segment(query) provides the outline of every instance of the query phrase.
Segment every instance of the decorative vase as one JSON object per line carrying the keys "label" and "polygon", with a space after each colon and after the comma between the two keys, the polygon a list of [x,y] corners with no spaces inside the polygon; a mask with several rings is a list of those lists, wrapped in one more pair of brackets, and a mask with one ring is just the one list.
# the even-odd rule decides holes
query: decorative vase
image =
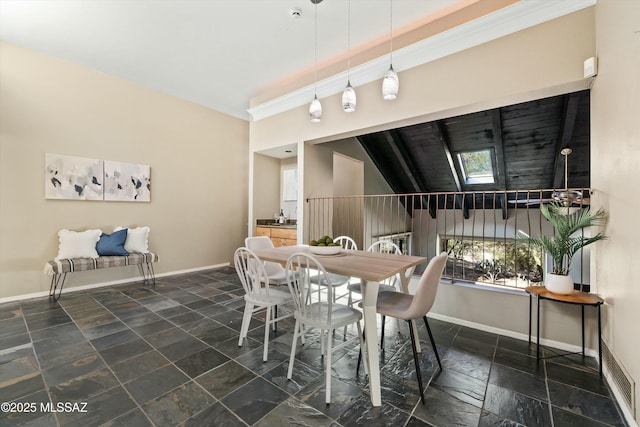
{"label": "decorative vase", "polygon": [[545,274],[545,286],[547,290],[553,293],[566,295],[571,293],[574,289],[574,285],[573,280],[570,275],[558,275],[550,273]]}

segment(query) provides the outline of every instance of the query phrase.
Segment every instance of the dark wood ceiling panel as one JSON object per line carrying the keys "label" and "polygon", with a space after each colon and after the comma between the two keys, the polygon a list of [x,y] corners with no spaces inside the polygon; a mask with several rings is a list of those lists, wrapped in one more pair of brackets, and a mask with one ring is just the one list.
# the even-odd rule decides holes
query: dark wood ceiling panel
{"label": "dark wood ceiling panel", "polygon": [[[554,188],[554,182],[558,182],[558,169],[561,174],[560,186],[564,186],[564,159],[558,154],[564,146],[569,146],[573,151],[568,160],[569,187],[590,187],[590,142],[589,91],[582,91],[449,118],[361,136],[359,140],[389,184],[396,193],[428,192],[531,190]],[[494,184],[469,184],[464,182],[457,157],[458,153],[487,148],[492,149],[494,154],[494,173],[497,178]],[[483,196],[477,196],[472,200],[461,201],[453,199],[446,201],[461,208],[472,208],[483,203]],[[494,204],[500,208],[505,205],[489,196],[485,196],[484,204],[488,207]]]}

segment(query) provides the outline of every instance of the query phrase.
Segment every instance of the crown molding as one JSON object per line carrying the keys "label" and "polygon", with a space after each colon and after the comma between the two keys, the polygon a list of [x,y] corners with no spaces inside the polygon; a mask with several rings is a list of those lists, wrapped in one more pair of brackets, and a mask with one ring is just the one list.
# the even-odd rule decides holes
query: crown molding
{"label": "crown molding", "polygon": [[[525,29],[595,5],[598,0],[572,0],[552,1],[522,0],[517,3],[459,26],[435,35],[393,52],[393,61],[394,69],[399,72],[413,68]],[[385,55],[343,72],[319,81],[314,85],[309,85],[254,106],[247,110],[253,121],[258,121],[272,116],[310,103],[314,96],[314,88],[319,100],[342,92],[348,78],[354,88],[382,78],[388,69],[389,57]]]}

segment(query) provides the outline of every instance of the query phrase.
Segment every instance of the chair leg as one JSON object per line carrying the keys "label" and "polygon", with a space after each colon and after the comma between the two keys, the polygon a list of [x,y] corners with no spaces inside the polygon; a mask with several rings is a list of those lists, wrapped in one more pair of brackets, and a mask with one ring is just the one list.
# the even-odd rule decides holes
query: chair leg
{"label": "chair leg", "polygon": [[384,338],[385,326],[385,322],[386,316],[382,315],[381,332],[381,350],[384,351]]}
{"label": "chair leg", "polygon": [[439,366],[441,371],[442,369],[441,361],[440,359],[434,339],[427,319],[426,314],[423,318],[429,337]]}
{"label": "chair leg", "polygon": [[246,301],[243,317],[238,344],[241,348],[243,340],[246,336],[248,332],[248,328],[250,323],[251,317],[253,310],[253,305]]}
{"label": "chair leg", "polygon": [[300,321],[296,320],[294,328],[294,334],[291,349],[290,359],[289,364],[287,376],[288,379],[291,379],[292,375],[292,373],[295,357],[296,346],[299,332],[299,330],[301,327]]}
{"label": "chair leg", "polygon": [[361,362],[363,349],[365,349],[364,344],[366,338],[365,335],[364,330],[362,333],[362,343],[359,352],[357,366],[356,374],[358,375]]}
{"label": "chair leg", "polygon": [[325,381],[326,383],[326,396],[325,398],[326,404],[330,404],[331,398],[331,377],[332,371],[331,367],[332,357],[331,338],[331,334],[327,332],[327,355],[325,367],[326,371],[326,377]]}
{"label": "chair leg", "polygon": [[[274,308],[274,312],[273,319],[277,319],[278,317],[277,305],[275,305]],[[274,321],[273,324],[273,330],[276,331],[277,329],[277,322]]]}
{"label": "chair leg", "polygon": [[269,332],[271,314],[272,307],[270,306],[266,308],[265,328],[264,339],[263,362],[266,362],[268,357]]}
{"label": "chair leg", "polygon": [[416,371],[419,386],[420,390],[420,394],[421,400],[423,404],[425,403],[423,390],[422,379],[419,362],[417,350],[414,336],[413,327],[411,320],[408,320],[411,341]]}
{"label": "chair leg", "polygon": [[[359,355],[357,372],[358,372],[361,359],[363,349],[366,350],[364,346],[364,334],[361,327],[359,320],[356,324],[359,337],[360,344],[360,348]],[[368,375],[368,360],[365,359],[365,375]]]}

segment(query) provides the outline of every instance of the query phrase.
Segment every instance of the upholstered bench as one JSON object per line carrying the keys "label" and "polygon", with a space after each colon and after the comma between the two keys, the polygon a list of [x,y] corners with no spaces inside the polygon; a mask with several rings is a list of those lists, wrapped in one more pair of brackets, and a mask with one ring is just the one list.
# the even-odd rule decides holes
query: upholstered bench
{"label": "upholstered bench", "polygon": [[140,227],[131,229],[116,227],[112,234],[107,234],[99,230],[88,230],[81,232],[71,231],[64,229],[58,232],[60,242],[58,256],[45,264],[44,273],[52,276],[49,294],[56,301],[60,298],[67,274],[73,272],[94,270],[115,267],[122,267],[132,265],[137,265],[145,284],[155,284],[155,275],[152,263],[159,261],[158,255],[147,250],[148,242],[149,227]]}
{"label": "upholstered bench", "polygon": [[71,258],[52,260],[45,264],[45,274],[52,275],[49,296],[57,301],[60,297],[67,273],[115,267],[119,267],[133,265],[137,265],[142,276],[145,284],[155,284],[155,275],[152,263],[156,262],[160,259],[156,253],[146,252],[148,253],[132,253],[126,256],[101,256],[97,258]]}

